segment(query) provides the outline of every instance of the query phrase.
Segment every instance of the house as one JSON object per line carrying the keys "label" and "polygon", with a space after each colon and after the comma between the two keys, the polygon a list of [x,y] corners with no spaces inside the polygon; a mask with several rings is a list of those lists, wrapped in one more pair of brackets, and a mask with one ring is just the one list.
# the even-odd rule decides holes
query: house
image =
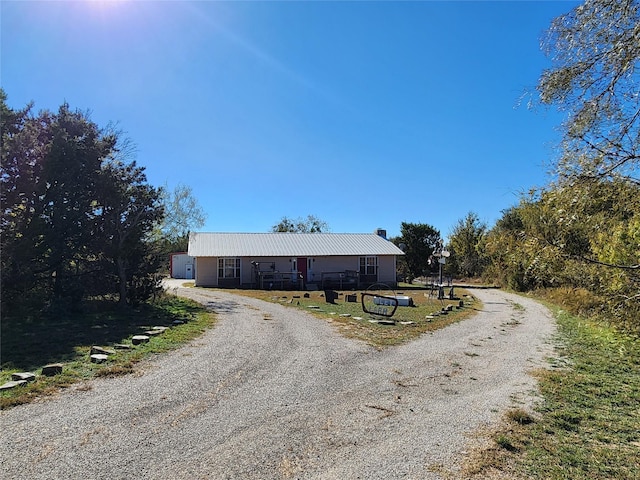
{"label": "house", "polygon": [[188,255],[195,258],[195,282],[197,286],[236,287],[267,289],[323,289],[328,288],[343,289],[362,288],[377,283],[384,283],[391,286],[396,286],[396,258],[404,252],[386,238],[386,232],[379,230],[373,234],[327,233],[200,233],[192,232],[189,237]]}

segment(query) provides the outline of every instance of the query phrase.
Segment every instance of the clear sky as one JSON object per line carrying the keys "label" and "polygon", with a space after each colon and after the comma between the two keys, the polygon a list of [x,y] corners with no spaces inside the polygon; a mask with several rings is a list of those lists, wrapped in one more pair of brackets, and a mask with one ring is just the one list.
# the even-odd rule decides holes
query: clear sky
{"label": "clear sky", "polygon": [[539,75],[550,63],[540,49],[540,38],[552,19],[579,4],[573,1],[326,2],[118,1],[42,2],[1,0],[1,84],[13,109],[34,101],[36,109],[56,110],[65,101],[74,109],[91,112],[91,119],[102,127],[113,121],[137,146],[135,160],[146,169],[149,182],[157,186],[189,185],[208,216],[204,231],[235,232],[266,232],[284,216],[295,218],[312,214],[327,222],[333,232],[372,232],[380,226],[391,236],[399,235],[401,221],[431,224],[446,237],[455,223],[472,210],[490,227],[525,191],[548,182],[547,167],[553,157],[561,116],[551,109],[528,110],[526,92],[534,92]]}

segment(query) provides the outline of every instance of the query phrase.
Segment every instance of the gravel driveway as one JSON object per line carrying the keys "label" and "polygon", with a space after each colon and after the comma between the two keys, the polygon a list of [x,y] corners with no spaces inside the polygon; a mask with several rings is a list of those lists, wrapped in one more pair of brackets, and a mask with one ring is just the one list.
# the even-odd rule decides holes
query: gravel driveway
{"label": "gravel driveway", "polygon": [[381,351],[338,335],[332,324],[290,308],[215,290],[179,288],[178,293],[204,303],[219,313],[219,324],[190,345],[144,364],[137,375],[91,381],[51,399],[0,412],[0,476],[5,479],[207,479],[396,479],[439,479],[438,468],[454,469],[476,430],[499,420],[505,409],[532,400],[536,383],[527,373],[552,352],[549,340],[555,326],[549,311],[534,301],[497,290],[473,291],[484,303],[484,309],[472,318],[427,335],[409,344]]}

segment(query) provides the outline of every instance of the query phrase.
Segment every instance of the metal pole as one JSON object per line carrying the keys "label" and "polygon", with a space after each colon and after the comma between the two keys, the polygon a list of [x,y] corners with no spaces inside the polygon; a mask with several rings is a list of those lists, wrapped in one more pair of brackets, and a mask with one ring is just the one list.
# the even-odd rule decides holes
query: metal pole
{"label": "metal pole", "polygon": [[443,247],[444,249],[442,238],[438,242],[438,253],[439,275],[439,280],[438,299],[442,300],[444,297],[443,280],[442,273],[442,269]]}

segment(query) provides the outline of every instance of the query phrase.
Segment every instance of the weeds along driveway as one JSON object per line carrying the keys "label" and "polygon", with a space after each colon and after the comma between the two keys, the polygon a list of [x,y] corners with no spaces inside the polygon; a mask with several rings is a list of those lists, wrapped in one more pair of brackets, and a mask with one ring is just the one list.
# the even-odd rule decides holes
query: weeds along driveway
{"label": "weeds along driveway", "polygon": [[409,344],[380,351],[359,342],[341,337],[327,322],[289,308],[215,290],[177,288],[174,292],[206,304],[220,314],[217,326],[191,345],[144,364],[139,375],[95,380],[52,399],[0,412],[0,470],[5,478],[26,478],[273,479],[290,478],[437,479],[456,468],[476,429],[496,422],[507,408],[532,401],[536,382],[526,373],[540,364],[551,351],[549,341],[555,327],[549,311],[533,301],[496,290],[475,291],[485,308],[472,318],[425,336]]}

